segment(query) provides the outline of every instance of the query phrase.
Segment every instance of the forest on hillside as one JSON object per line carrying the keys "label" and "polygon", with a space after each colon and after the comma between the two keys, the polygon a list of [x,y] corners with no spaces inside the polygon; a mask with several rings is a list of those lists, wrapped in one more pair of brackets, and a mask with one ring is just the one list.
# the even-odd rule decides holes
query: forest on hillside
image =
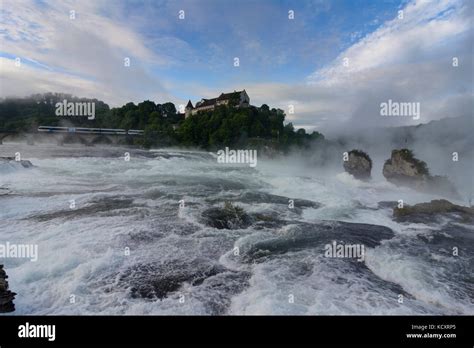
{"label": "forest on hillside", "polygon": [[[34,132],[39,125],[103,128],[135,129],[144,130],[144,137],[134,139],[134,144],[148,148],[158,146],[179,146],[196,147],[209,150],[224,146],[255,147],[267,146],[277,150],[285,151],[294,145],[300,147],[309,147],[312,142],[325,139],[321,133],[314,132],[308,135],[304,129],[295,130],[292,123],[285,124],[285,114],[283,110],[269,107],[265,104],[259,107],[237,108],[219,105],[215,110],[195,114],[185,119],[183,115],[178,113],[174,104],[170,102],[160,104],[147,100],[137,104],[131,102],[119,107],[111,108],[105,103],[96,99],[78,98],[67,94],[55,93],[45,93],[23,98],[5,98],[0,101],[0,129],[14,131]],[[67,116],[55,116],[56,103],[64,101],[72,102],[95,102],[95,118],[90,121],[87,117]]]}

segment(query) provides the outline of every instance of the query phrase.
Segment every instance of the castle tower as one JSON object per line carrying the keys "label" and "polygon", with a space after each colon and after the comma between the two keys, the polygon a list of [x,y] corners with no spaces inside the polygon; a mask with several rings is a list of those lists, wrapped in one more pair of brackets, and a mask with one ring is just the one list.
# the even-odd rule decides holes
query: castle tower
{"label": "castle tower", "polygon": [[192,111],[194,108],[191,101],[189,100],[185,108],[185,118],[189,117],[192,113]]}

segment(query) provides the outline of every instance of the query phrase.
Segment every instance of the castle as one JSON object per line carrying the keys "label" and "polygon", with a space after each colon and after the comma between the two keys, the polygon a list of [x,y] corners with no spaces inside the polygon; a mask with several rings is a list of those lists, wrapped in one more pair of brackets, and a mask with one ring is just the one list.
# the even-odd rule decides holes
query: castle
{"label": "castle", "polygon": [[223,93],[218,97],[210,99],[201,99],[201,101],[197,102],[195,108],[190,100],[189,100],[185,108],[185,118],[186,118],[199,112],[200,111],[206,111],[213,110],[216,106],[223,105],[227,105],[235,107],[248,107],[250,104],[250,99],[248,95],[245,90],[240,91],[236,91],[228,93]]}

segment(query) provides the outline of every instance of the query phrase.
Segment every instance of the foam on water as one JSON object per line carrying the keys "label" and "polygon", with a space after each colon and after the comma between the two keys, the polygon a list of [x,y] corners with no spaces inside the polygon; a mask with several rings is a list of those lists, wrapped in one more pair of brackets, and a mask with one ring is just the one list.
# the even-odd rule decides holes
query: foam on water
{"label": "foam on water", "polygon": [[[368,182],[361,182],[344,173],[327,173],[260,159],[256,169],[245,166],[219,166],[209,153],[175,150],[133,155],[128,163],[123,158],[123,148],[111,155],[91,157],[74,148],[74,157],[52,157],[55,147],[44,148],[45,154],[37,155],[29,148],[21,149],[36,168],[0,169],[0,187],[9,193],[0,195],[0,242],[35,244],[39,246],[38,262],[21,259],[0,260],[8,271],[11,289],[17,293],[15,314],[387,314],[474,314],[467,281],[460,285],[450,278],[449,257],[432,247],[424,254],[415,255],[428,236],[437,236],[438,228],[421,224],[399,224],[391,219],[391,209],[378,207],[378,202],[402,199],[409,204],[430,200],[430,196],[399,188],[379,179]],[[321,220],[335,220],[387,226],[395,232],[395,237],[367,250],[364,263],[324,258],[319,245],[261,257],[251,262],[245,259],[247,250],[258,242],[273,238],[292,238],[291,229],[299,223],[319,224]],[[273,215],[292,222],[283,226],[225,230],[210,228],[202,221],[201,214],[207,208],[220,205],[232,196],[247,213]],[[323,204],[320,208],[306,208],[292,212],[284,203],[237,201],[244,192],[262,192],[294,199],[304,199]],[[138,286],[158,291],[161,278],[177,286],[165,296],[145,298],[131,296]],[[13,150],[5,146],[0,155],[10,155]],[[403,305],[397,302],[400,292],[406,297]],[[179,199],[185,200],[185,208],[179,209]],[[76,209],[69,209],[70,200],[75,200]],[[67,153],[68,148],[60,148],[61,154]],[[241,252],[235,256],[235,246]],[[69,302],[74,294],[75,303]]]}

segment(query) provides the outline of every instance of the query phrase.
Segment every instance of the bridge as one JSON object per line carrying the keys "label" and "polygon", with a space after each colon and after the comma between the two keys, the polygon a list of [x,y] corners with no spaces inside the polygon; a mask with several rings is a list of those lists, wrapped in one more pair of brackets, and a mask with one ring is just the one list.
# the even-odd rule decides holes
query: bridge
{"label": "bridge", "polygon": [[79,143],[90,146],[97,144],[107,144],[132,143],[133,138],[143,136],[144,130],[138,130],[113,129],[103,128],[66,127],[49,126],[39,126],[36,132],[24,132],[4,130],[0,130],[0,145],[4,140],[25,141],[30,145],[42,139],[49,138],[53,139],[58,145],[62,145],[66,143]]}

